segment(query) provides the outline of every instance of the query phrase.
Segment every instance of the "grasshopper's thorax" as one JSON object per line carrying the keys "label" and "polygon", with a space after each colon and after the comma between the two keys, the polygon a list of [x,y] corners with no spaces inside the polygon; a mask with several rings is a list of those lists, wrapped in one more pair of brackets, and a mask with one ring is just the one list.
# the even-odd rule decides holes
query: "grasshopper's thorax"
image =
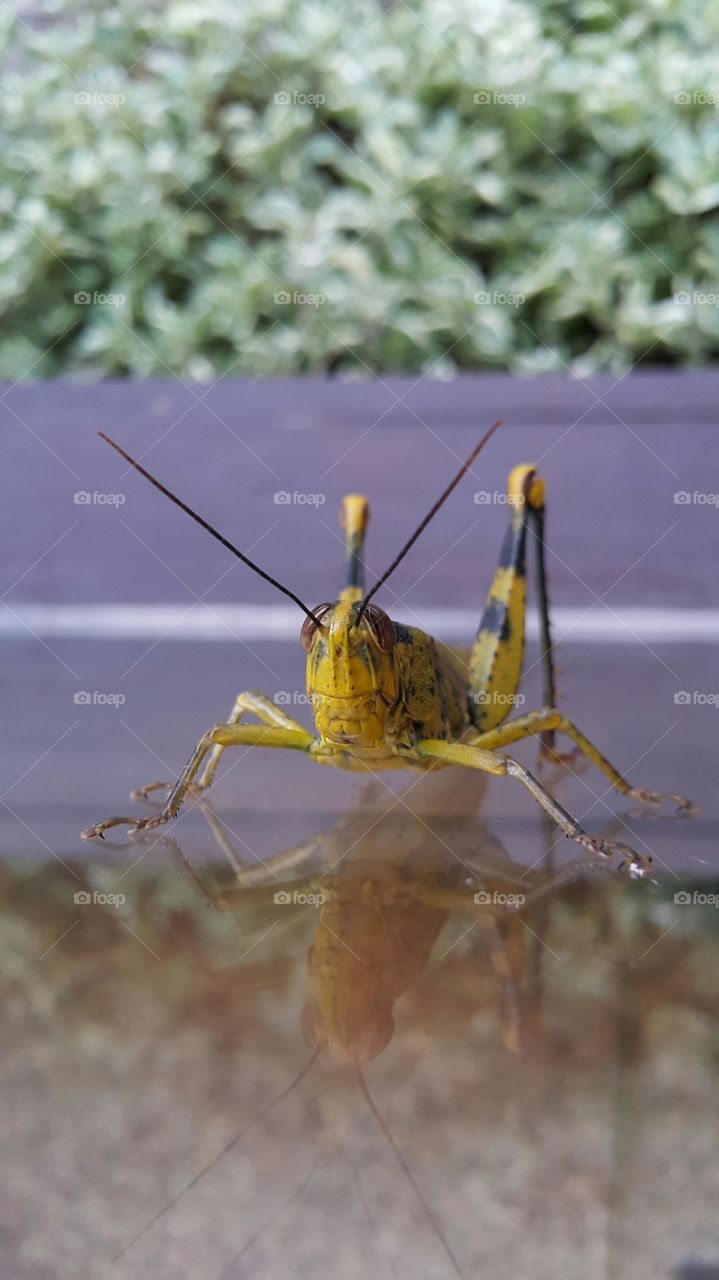
{"label": "grasshopper's thorax", "polygon": [[322,625],[319,630],[307,625],[302,638],[307,650],[306,688],[313,705],[318,736],[327,743],[355,751],[377,748],[385,742],[391,713],[398,700],[398,680],[394,650],[394,630],[390,619],[374,606],[368,606],[358,626],[357,621],[362,594],[359,587],[347,587],[336,603],[319,606],[315,613]]}

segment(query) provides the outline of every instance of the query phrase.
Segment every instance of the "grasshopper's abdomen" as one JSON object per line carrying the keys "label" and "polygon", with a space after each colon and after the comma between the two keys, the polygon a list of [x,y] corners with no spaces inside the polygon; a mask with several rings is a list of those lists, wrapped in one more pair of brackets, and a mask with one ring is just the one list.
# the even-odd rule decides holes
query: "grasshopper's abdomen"
{"label": "grasshopper's abdomen", "polygon": [[312,947],[308,954],[308,998],[303,1015],[303,1027],[312,1043],[340,1058],[363,1063],[378,1055],[390,1040],[394,1026],[392,1012],[394,1003],[426,966],[431,948],[446,918],[445,912],[418,904],[404,889],[401,869],[385,864],[354,864],[348,874],[328,878],[329,893],[321,912]]}
{"label": "grasshopper's abdomen", "polygon": [[460,736],[468,724],[466,701],[467,676],[460,661],[450,650],[419,629],[395,624],[396,650],[400,688],[400,700],[397,710],[397,721],[403,718],[409,730],[417,738],[454,738]]}

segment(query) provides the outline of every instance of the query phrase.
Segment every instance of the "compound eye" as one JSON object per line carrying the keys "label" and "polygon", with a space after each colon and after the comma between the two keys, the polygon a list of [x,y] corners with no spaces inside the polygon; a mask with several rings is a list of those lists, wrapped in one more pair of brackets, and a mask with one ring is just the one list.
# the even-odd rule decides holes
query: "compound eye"
{"label": "compound eye", "polygon": [[[304,650],[309,653],[317,634],[318,629],[314,619],[308,616],[303,623],[300,634],[300,641]],[[313,611],[315,617],[320,623],[324,615],[333,607],[329,603],[318,605]]]}
{"label": "compound eye", "polygon": [[364,616],[373,639],[380,651],[387,653],[393,649],[395,642],[395,634],[393,622],[386,613],[376,606],[370,604],[365,611]]}

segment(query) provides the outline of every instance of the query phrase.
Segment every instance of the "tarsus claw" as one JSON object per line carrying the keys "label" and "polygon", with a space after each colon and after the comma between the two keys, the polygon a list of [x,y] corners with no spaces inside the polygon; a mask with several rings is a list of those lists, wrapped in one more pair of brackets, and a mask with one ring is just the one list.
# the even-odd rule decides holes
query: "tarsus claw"
{"label": "tarsus claw", "polygon": [[151,792],[159,790],[170,789],[174,784],[170,782],[153,782],[134,789],[130,793],[130,799],[137,801],[146,800]]}
{"label": "tarsus claw", "polygon": [[131,835],[140,830],[159,825],[161,821],[161,815],[154,815],[150,817],[139,819],[133,817],[121,816],[114,817],[97,823],[81,832],[81,838],[88,840],[98,838],[104,839],[104,832],[116,826],[127,825],[131,830]]}
{"label": "tarsus claw", "polygon": [[629,793],[631,797],[643,804],[659,807],[663,801],[668,801],[674,804],[678,812],[683,813],[694,814],[699,811],[699,807],[688,798],[678,793],[665,793],[643,788],[632,788]]}

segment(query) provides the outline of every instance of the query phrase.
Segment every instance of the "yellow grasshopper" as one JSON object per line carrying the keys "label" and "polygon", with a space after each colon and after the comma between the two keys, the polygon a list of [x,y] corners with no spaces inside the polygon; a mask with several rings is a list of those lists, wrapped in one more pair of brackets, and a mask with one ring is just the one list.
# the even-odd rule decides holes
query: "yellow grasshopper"
{"label": "yellow grasshopper", "polygon": [[[212,784],[221,756],[228,746],[283,748],[299,751],[318,763],[373,772],[399,768],[424,770],[453,764],[519,780],[566,835],[591,852],[609,858],[621,855],[633,874],[645,874],[650,860],[623,844],[587,833],[529,770],[501,749],[530,735],[540,735],[548,752],[554,731],[561,731],[607,776],[617,791],[646,803],[660,804],[663,794],[633,787],[564,714],[556,709],[544,557],[544,483],[531,464],[514,467],[508,481],[509,526],[467,667],[454,652],[419,629],[395,622],[372,600],[456,486],[500,423],[493,424],[379,580],[366,593],[363,578],[363,550],[369,515],[368,500],[355,494],[344,499],[341,515],[347,553],[347,582],[338,599],[309,609],[296,594],[261,569],[107,436],[99,433],[127,462],[251,568],[295,602],[306,615],[299,638],[307,655],[306,688],[315,714],[316,734],[310,732],[259,691],[239,693],[228,719],[205,731],[176,783],[151,783],[132,794],[144,800],[153,790],[171,788],[161,812],[139,819],[120,815],[97,823],[81,833],[87,840],[123,823],[140,832],[174,819],[189,789],[202,791]],[[526,590],[525,567],[527,532],[532,531],[536,543],[546,706],[505,722],[519,686],[523,663]],[[669,793],[681,810],[691,809],[690,801]],[[261,723],[245,722],[249,713]]]}

